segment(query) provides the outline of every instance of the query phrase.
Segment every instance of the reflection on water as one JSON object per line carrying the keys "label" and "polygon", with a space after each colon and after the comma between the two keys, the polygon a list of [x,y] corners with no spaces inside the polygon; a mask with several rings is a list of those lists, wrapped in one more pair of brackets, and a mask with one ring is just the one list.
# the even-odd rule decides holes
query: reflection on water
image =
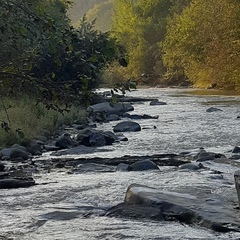
{"label": "reflection on water", "polygon": [[[214,164],[213,169],[220,169],[224,174],[225,183],[217,179],[207,178],[204,173],[183,171],[178,175],[175,167],[160,167],[160,172],[125,172],[70,174],[63,172],[54,172],[42,175],[34,175],[37,183],[46,182],[56,182],[46,185],[40,185],[25,189],[0,190],[0,224],[1,228],[0,239],[39,240],[52,240],[56,239],[60,240],[110,239],[240,239],[239,233],[216,234],[205,229],[191,227],[174,222],[160,222],[111,218],[102,216],[105,209],[123,201],[127,187],[132,183],[136,183],[158,188],[165,191],[174,191],[188,194],[188,186],[196,190],[203,189],[207,192],[217,193],[229,198],[229,201],[236,201],[235,197],[230,194],[234,187],[232,176],[237,167],[220,164]],[[131,92],[127,95],[145,97],[154,97],[168,104],[164,106],[149,106],[149,102],[134,105],[136,114],[159,115],[159,119],[138,120],[141,126],[147,128],[138,133],[125,133],[129,141],[115,144],[106,148],[109,151],[83,155],[81,157],[91,156],[110,157],[126,155],[142,155],[162,153],[178,153],[183,150],[192,150],[201,147],[222,153],[231,149],[240,142],[240,137],[237,130],[239,109],[240,105],[236,104],[223,104],[228,101],[237,102],[239,97],[230,97],[212,96],[202,97],[178,95],[181,90],[169,89],[150,89]],[[205,103],[214,101],[221,102],[217,107],[221,108],[223,112],[206,113],[206,109],[210,106]],[[111,130],[114,122],[102,125],[98,125],[100,129]]]}

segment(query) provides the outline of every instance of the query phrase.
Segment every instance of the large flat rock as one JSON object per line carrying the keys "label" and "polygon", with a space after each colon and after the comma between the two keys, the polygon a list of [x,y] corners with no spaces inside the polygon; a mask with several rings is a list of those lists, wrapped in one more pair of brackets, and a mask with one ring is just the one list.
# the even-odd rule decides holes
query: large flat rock
{"label": "large flat rock", "polygon": [[[152,218],[156,220],[175,220],[186,224],[197,225],[222,232],[233,231],[240,231],[239,210],[234,209],[231,203],[226,202],[222,196],[205,192],[198,192],[193,190],[193,192],[183,193],[164,191],[154,188],[137,184],[133,184],[128,187],[124,202],[110,209],[107,215],[114,216],[120,216],[134,218],[136,216],[139,218]],[[155,208],[155,214],[150,215],[146,214],[143,205],[147,208],[151,207],[151,212],[154,212],[153,208]],[[141,209],[143,209],[142,215],[141,213]],[[137,210],[137,214],[133,213]]]}

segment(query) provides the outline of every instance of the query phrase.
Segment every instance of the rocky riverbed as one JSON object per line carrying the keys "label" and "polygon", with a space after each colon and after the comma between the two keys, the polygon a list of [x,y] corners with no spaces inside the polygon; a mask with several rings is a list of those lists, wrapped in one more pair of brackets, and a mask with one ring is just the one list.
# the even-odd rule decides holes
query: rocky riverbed
{"label": "rocky riverbed", "polygon": [[88,126],[75,125],[66,127],[54,141],[46,142],[37,141],[27,148],[19,146],[1,150],[0,177],[1,199],[1,227],[0,239],[236,239],[240,238],[238,199],[234,181],[234,173],[240,168],[238,142],[239,137],[236,127],[239,97],[221,97],[217,96],[203,97],[190,96],[181,90],[161,89],[146,89],[130,93],[128,97],[128,103],[121,104],[115,109],[103,104],[90,108],[93,114]]}

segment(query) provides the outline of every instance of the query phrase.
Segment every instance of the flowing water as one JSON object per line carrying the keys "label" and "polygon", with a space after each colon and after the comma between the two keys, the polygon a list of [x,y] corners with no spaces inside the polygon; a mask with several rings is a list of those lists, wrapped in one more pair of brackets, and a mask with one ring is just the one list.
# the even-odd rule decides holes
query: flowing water
{"label": "flowing water", "polygon": [[[142,184],[168,191],[187,193],[189,186],[197,191],[202,189],[226,198],[232,204],[236,203],[236,196],[232,194],[234,192],[233,173],[238,169],[235,165],[219,164],[211,164],[212,169],[223,171],[224,181],[210,178],[202,172],[182,172],[178,175],[175,167],[160,167],[160,173],[155,171],[139,172],[89,172],[77,174],[70,174],[62,169],[43,174],[39,173],[34,175],[36,183],[53,182],[47,185],[39,185],[24,189],[0,190],[0,239],[39,240],[64,240],[69,239],[73,240],[104,239],[169,239],[240,239],[240,233],[226,233],[218,234],[207,229],[188,226],[175,222],[160,222],[138,219],[138,220],[107,217],[103,214],[106,209],[123,201],[127,187],[133,183]],[[128,95],[138,97],[153,97],[167,103],[167,105],[157,106],[150,106],[148,102],[134,104],[134,114],[160,115],[158,119],[136,120],[143,128],[141,132],[123,134],[128,137],[129,141],[118,143],[108,147],[101,147],[102,151],[89,154],[70,157],[114,157],[126,155],[150,155],[162,153],[178,153],[184,151],[197,151],[201,146],[208,150],[229,155],[234,146],[240,144],[240,137],[238,129],[240,110],[240,97],[212,96],[197,96],[186,94],[185,90],[171,89],[142,89],[128,93]],[[98,129],[110,130],[118,122],[111,122],[104,124],[99,124]],[[221,108],[223,111],[209,113],[205,110],[211,106]],[[42,158],[50,158],[49,154],[45,154]]]}

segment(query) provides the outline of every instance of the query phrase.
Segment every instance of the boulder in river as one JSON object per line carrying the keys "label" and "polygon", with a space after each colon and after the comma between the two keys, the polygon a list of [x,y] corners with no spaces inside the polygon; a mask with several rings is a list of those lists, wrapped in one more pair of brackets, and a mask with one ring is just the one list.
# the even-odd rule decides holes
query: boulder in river
{"label": "boulder in river", "polygon": [[194,156],[193,155],[193,160],[197,160],[195,161],[200,162],[206,161],[213,160],[216,158],[226,158],[226,156],[222,154],[211,152],[207,152],[207,151],[203,149],[199,149],[201,150]]}
{"label": "boulder in river", "polygon": [[141,127],[138,123],[130,121],[125,121],[121,122],[114,126],[113,129],[114,132],[132,132],[141,131]]}
{"label": "boulder in river", "polygon": [[129,170],[132,171],[140,171],[155,170],[159,170],[159,167],[153,162],[149,160],[141,160],[139,161],[138,161],[130,165]]}
{"label": "boulder in river", "polygon": [[154,188],[137,184],[131,184],[128,188],[125,197],[124,202],[109,209],[106,215],[109,216],[132,218],[152,219],[160,221],[164,220],[169,221],[175,221],[195,226],[197,225],[211,229],[220,232],[239,231],[240,222],[237,217],[233,217],[234,213],[232,208],[226,208],[218,199],[213,197],[211,200],[204,195],[198,195],[197,191],[195,191],[191,194],[189,193],[169,192]]}
{"label": "boulder in river", "polygon": [[0,151],[0,152],[2,156],[2,158],[6,159],[10,159],[27,160],[29,157],[29,155],[25,147],[18,145],[14,145],[10,148],[5,148]]}
{"label": "boulder in river", "polygon": [[59,149],[65,149],[70,148],[77,145],[77,142],[73,139],[71,137],[69,133],[64,133],[64,134],[60,136],[57,140],[55,144],[58,148],[59,146]]}
{"label": "boulder in river", "polygon": [[223,110],[215,107],[211,107],[207,109],[206,112],[218,112],[223,111]]}
{"label": "boulder in river", "polygon": [[235,146],[232,151],[232,153],[240,153],[240,147],[239,146]]}
{"label": "boulder in river", "polygon": [[97,130],[90,128],[86,128],[80,131],[79,132],[76,138],[79,143],[79,144],[87,146],[96,147],[100,146],[111,145],[117,138],[117,137],[113,132],[107,131],[105,132]]}
{"label": "boulder in river", "polygon": [[141,115],[135,114],[124,113],[123,116],[123,117],[133,119],[137,119],[135,120],[140,119],[158,119],[159,117],[158,115],[154,116],[152,116],[145,114]]}
{"label": "boulder in river", "polygon": [[42,141],[38,140],[35,140],[31,142],[30,143],[27,147],[27,151],[33,155],[41,155],[43,151],[44,147],[44,143]]}
{"label": "boulder in river", "polygon": [[116,114],[120,116],[124,113],[129,111],[133,111],[134,109],[134,107],[129,103],[117,103],[111,104],[108,102],[102,102],[104,103],[99,103],[91,106],[87,108],[87,111],[94,114],[95,113],[99,113],[101,112],[107,115],[114,114]]}
{"label": "boulder in river", "polygon": [[195,163],[188,163],[181,165],[179,168],[183,170],[190,170],[195,171],[200,169],[204,167],[203,166],[200,162],[199,164]]}

